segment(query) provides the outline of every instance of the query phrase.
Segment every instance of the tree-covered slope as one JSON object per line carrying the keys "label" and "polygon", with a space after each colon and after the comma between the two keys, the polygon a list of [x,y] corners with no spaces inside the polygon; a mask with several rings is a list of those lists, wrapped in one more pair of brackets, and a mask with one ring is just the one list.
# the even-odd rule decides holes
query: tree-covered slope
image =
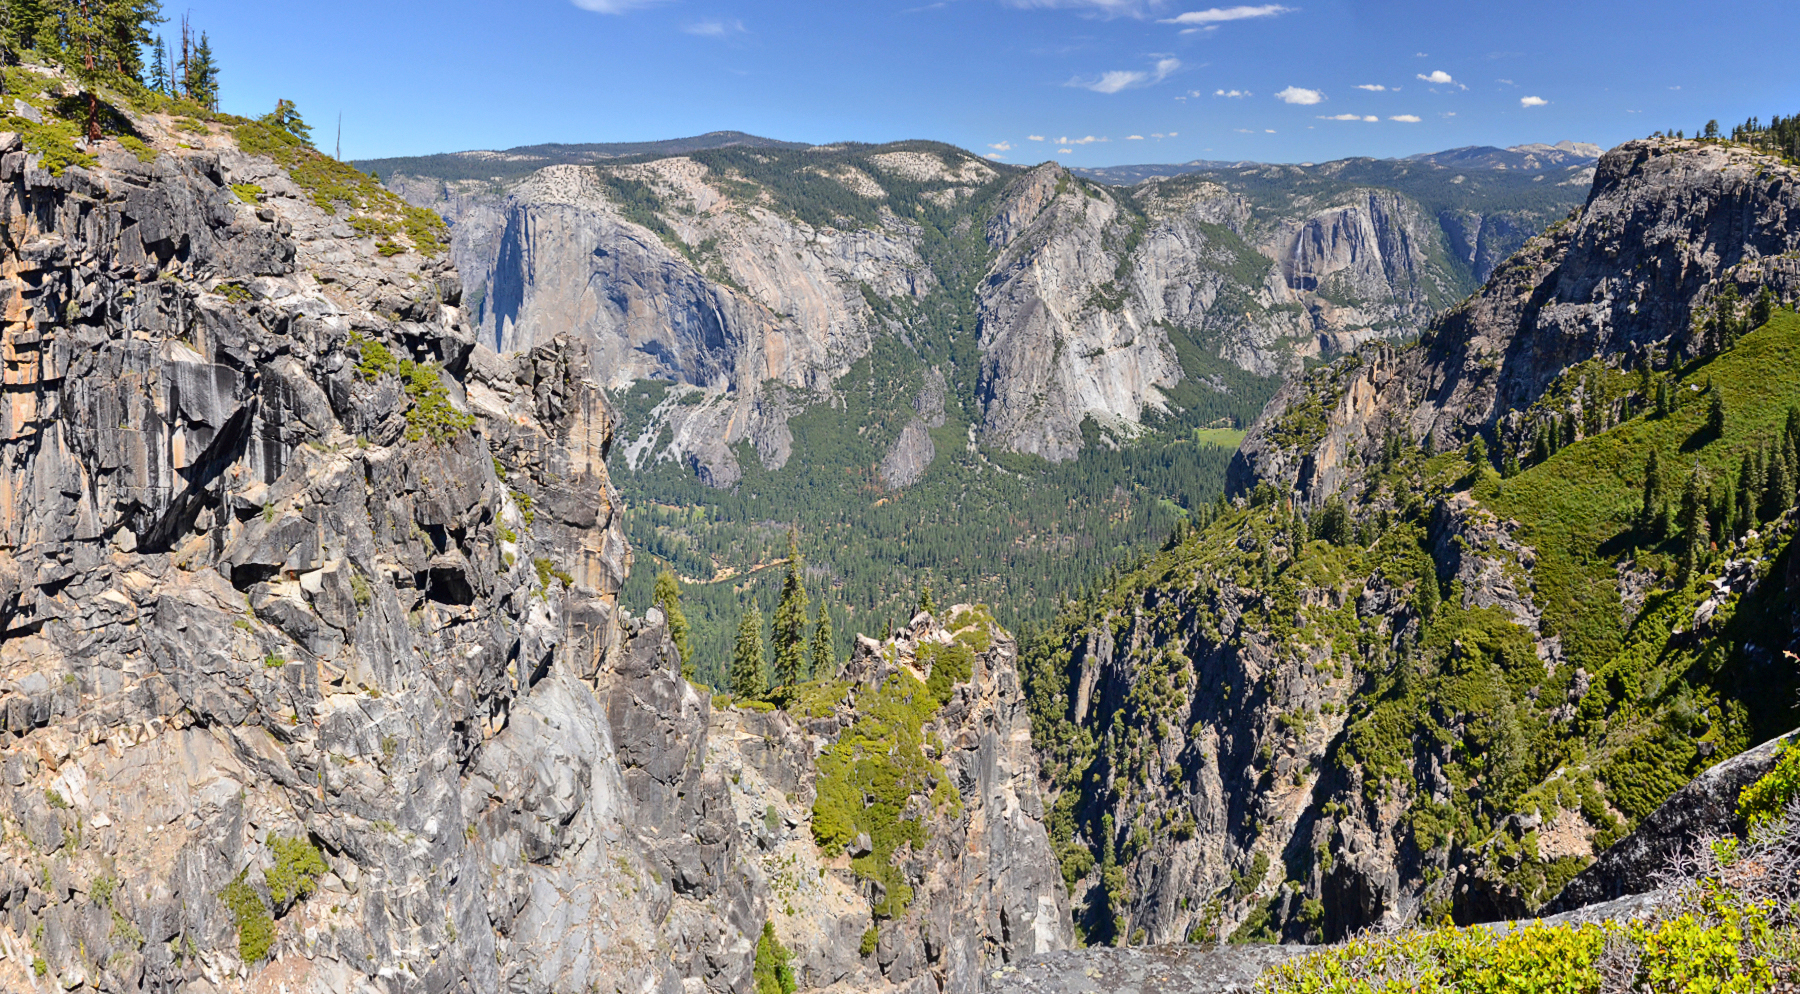
{"label": "tree-covered slope", "polygon": [[[1794,175],[1776,159],[1719,143],[1644,142],[1609,153],[1586,209],[1530,246],[1414,347],[1369,346],[1285,389],[1253,430],[1234,471],[1242,505],[1066,614],[1028,647],[1025,667],[1054,801],[1052,828],[1089,940],[1336,937],[1380,920],[1487,920],[1530,911],[1704,766],[1795,725],[1795,580],[1790,572],[1800,412],[1800,318],[1777,305],[1800,291],[1791,254],[1800,236],[1786,209]],[[1682,251],[1700,237],[1708,241],[1677,276],[1642,262]]]}

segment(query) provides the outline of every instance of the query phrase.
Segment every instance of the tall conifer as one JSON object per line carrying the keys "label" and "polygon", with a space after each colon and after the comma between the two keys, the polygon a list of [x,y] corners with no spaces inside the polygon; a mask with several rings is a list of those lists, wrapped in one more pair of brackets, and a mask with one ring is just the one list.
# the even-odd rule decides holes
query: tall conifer
{"label": "tall conifer", "polygon": [[807,645],[808,600],[803,581],[803,561],[797,546],[797,534],[790,530],[788,571],[783,584],[782,595],[774,617],[775,680],[780,687],[794,687],[804,678],[805,656]]}
{"label": "tall conifer", "polygon": [[730,674],[732,691],[739,700],[761,700],[767,692],[762,634],[763,619],[759,609],[753,602],[741,621],[737,634]]}

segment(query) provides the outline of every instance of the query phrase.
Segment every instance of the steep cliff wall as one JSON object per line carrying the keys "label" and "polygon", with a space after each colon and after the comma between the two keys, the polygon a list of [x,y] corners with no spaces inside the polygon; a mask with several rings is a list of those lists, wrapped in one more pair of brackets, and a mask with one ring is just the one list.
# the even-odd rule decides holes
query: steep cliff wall
{"label": "steep cliff wall", "polygon": [[[1313,168],[1271,166],[1147,180],[1134,188],[1104,187],[1049,163],[1027,171],[996,167],[948,146],[907,145],[708,153],[616,165],[552,167],[519,184],[391,177],[389,185],[456,222],[453,253],[482,300],[478,322],[497,348],[528,347],[537,328],[568,328],[597,342],[620,388],[633,378],[666,380],[706,389],[705,404],[671,404],[646,431],[656,456],[692,463],[704,479],[727,486],[739,479],[732,447],[748,437],[766,466],[779,468],[791,455],[790,415],[831,398],[840,378],[878,334],[899,334],[911,351],[936,357],[959,348],[933,339],[973,337],[978,357],[944,374],[965,382],[978,408],[962,412],[991,447],[1063,460],[1079,453],[1087,418],[1122,437],[1168,412],[1167,391],[1183,381],[1218,388],[1191,356],[1216,357],[1263,375],[1294,371],[1303,358],[1340,353],[1366,340],[1415,334],[1518,242],[1567,208],[1573,194],[1485,190],[1497,177],[1462,184],[1446,167],[1355,160]],[[985,259],[959,243],[971,231],[985,234]],[[796,389],[778,396],[761,387],[770,380]],[[968,305],[971,319],[938,317]]]}
{"label": "steep cliff wall", "polygon": [[[701,770],[709,703],[676,677],[662,628],[623,622],[615,598],[629,563],[605,466],[612,421],[585,348],[559,339],[504,360],[474,342],[454,269],[423,255],[429,236],[399,242],[400,204],[360,193],[322,157],[263,126],[234,119],[178,134],[171,116],[132,114],[147,155],[101,142],[92,163],[52,173],[12,135],[0,135],[7,378],[0,710],[6,717],[1,973],[12,990],[55,982],[65,989],[503,990],[662,989],[687,977],[717,991],[745,988],[765,894],[723,821],[724,779]],[[238,150],[253,144],[342,183],[336,212],[269,158]]]}

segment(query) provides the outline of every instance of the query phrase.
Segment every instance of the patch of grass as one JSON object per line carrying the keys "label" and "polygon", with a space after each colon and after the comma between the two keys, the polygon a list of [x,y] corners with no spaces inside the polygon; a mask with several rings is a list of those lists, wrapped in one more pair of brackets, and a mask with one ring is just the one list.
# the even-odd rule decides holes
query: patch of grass
{"label": "patch of grass", "polygon": [[133,154],[141,163],[147,164],[155,161],[159,154],[157,150],[139,137],[132,135],[120,135],[117,139],[122,147]]}
{"label": "patch of grass", "polygon": [[378,226],[392,250],[382,254],[397,254],[408,249],[391,238],[404,235],[413,250],[429,258],[441,255],[448,240],[448,225],[432,211],[416,208],[380,186],[375,178],[349,164],[326,156],[283,128],[264,121],[238,120],[231,128],[241,150],[249,154],[266,156],[287,169],[294,182],[308,192],[315,205],[331,214],[343,210],[352,224],[362,224],[364,232]]}
{"label": "patch of grass", "polygon": [[557,566],[551,559],[544,557],[538,557],[532,560],[541,588],[546,591],[550,589],[552,579],[561,581],[566,589],[573,589],[575,580],[571,574]]}

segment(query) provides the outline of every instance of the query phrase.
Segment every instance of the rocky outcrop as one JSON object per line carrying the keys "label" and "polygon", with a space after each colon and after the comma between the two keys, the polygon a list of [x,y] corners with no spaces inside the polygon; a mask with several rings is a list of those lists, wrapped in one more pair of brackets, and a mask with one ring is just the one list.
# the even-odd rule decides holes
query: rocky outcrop
{"label": "rocky outcrop", "polygon": [[476,341],[455,269],[396,244],[378,253],[378,198],[328,211],[273,160],[240,152],[229,127],[178,133],[173,117],[137,116],[132,124],[151,144],[152,161],[102,142],[94,164],[51,172],[13,136],[0,135],[0,294],[4,294],[5,474],[0,493],[0,770],[0,814],[8,839],[0,849],[0,985],[12,989],[382,991],[745,990],[768,892],[742,855],[721,775],[704,769],[710,702],[684,682],[661,623],[626,618],[616,602],[629,562],[605,465],[613,423],[589,349],[561,338],[503,358]]}
{"label": "rocky outcrop", "polygon": [[[483,337],[501,351],[530,350],[543,334],[570,334],[591,344],[607,390],[652,378],[702,389],[709,403],[670,412],[676,459],[693,461],[715,486],[730,486],[739,477],[733,446],[749,437],[770,469],[785,464],[792,442],[784,425],[793,408],[763,390],[770,380],[818,398],[868,347],[877,325],[863,292],[900,300],[928,292],[934,279],[915,251],[916,230],[890,213],[878,229],[819,229],[756,203],[733,198],[729,181],[688,158],[609,168],[610,188],[592,168],[568,165],[546,168],[512,189],[502,203],[444,204],[458,218],[455,253],[484,297],[478,318]],[[619,189],[650,191],[662,216],[620,201]]]}
{"label": "rocky outcrop", "polygon": [[1742,833],[1745,827],[1736,812],[1740,793],[1772,770],[1781,752],[1793,744],[1797,736],[1793,732],[1762,744],[1714,766],[1677,791],[1630,834],[1604,851],[1542,909],[1548,915],[1564,914],[1622,898],[1649,893],[1666,883],[1662,878],[1678,857],[1713,839]]}
{"label": "rocky outcrop", "polygon": [[[757,848],[752,858],[769,881],[772,919],[778,936],[792,952],[800,986],[861,991],[976,992],[992,972],[1072,945],[1066,890],[1049,847],[1029,724],[1015,666],[1017,644],[978,609],[958,605],[941,622],[926,613],[885,644],[862,637],[839,679],[804,688],[800,702],[780,711],[733,707],[716,713],[706,767],[728,775],[736,819]],[[955,683],[946,701],[918,730],[936,788],[925,785],[903,805],[903,816],[922,820],[924,846],[903,845],[891,857],[897,873],[885,886],[859,862],[877,844],[860,834],[840,854],[827,853],[816,842],[821,757],[847,736],[868,736],[877,728],[896,734],[891,699],[876,692],[894,681],[924,695],[939,650],[982,645],[966,678]],[[912,888],[911,902],[897,915],[884,902],[896,882]],[[906,730],[888,747],[909,750]]]}
{"label": "rocky outcrop", "polygon": [[1271,402],[1233,465],[1234,486],[1265,480],[1318,501],[1341,490],[1359,468],[1346,457],[1353,451],[1375,451],[1389,429],[1448,447],[1481,433],[1522,456],[1536,427],[1526,413],[1549,384],[1571,366],[1599,356],[1634,366],[1650,361],[1660,368],[1707,350],[1693,334],[1694,315],[1732,285],[1750,297],[1766,286],[1781,300],[1800,294],[1800,262],[1791,255],[1800,243],[1800,193],[1786,170],[1749,149],[1668,139],[1627,142],[1601,159],[1588,203],[1577,216],[1536,239],[1498,271],[1486,289],[1446,316],[1428,336],[1426,348],[1346,361],[1360,372],[1331,371],[1327,410],[1299,432],[1296,400],[1321,396],[1312,383],[1293,383]]}

